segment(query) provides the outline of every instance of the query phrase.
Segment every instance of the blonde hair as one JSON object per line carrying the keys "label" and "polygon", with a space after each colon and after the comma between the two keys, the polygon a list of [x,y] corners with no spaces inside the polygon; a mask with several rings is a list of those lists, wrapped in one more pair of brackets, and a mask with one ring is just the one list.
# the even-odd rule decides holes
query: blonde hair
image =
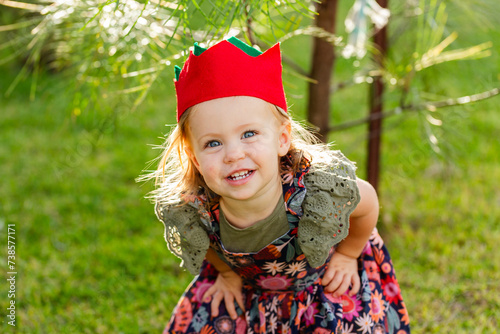
{"label": "blonde hair", "polygon": [[[156,179],[156,189],[147,196],[157,203],[169,205],[174,204],[184,204],[185,200],[197,196],[204,195],[209,205],[219,200],[218,196],[209,189],[202,176],[186,153],[185,149],[188,144],[188,128],[189,116],[193,108],[189,108],[181,117],[178,123],[168,135],[162,148],[163,152],[159,157],[160,161],[156,170],[138,179],[142,181]],[[300,123],[293,120],[289,114],[280,107],[270,104],[272,112],[282,124],[289,123],[291,127],[291,144],[287,154],[280,159],[280,174],[292,172],[298,172],[304,159],[318,163],[326,163],[329,159],[329,146],[319,141],[315,135]]]}

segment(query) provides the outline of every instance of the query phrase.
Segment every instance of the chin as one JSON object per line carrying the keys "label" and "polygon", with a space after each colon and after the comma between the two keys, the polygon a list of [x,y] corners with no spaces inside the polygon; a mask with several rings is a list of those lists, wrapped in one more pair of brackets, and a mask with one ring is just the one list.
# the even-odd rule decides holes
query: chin
{"label": "chin", "polygon": [[253,193],[233,193],[231,194],[227,194],[227,196],[221,196],[221,198],[225,199],[223,198],[234,200],[243,201],[250,200],[255,197],[255,194]]}

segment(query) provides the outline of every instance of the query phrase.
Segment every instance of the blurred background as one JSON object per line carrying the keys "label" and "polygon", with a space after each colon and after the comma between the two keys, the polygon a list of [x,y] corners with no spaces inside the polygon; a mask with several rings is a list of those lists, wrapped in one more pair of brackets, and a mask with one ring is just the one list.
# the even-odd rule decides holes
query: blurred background
{"label": "blurred background", "polygon": [[[155,168],[161,145],[175,120],[174,65],[182,65],[193,42],[206,46],[233,35],[263,50],[280,41],[284,58],[284,85],[293,116],[316,128],[322,140],[331,142],[358,165],[358,176],[370,180],[377,188],[382,206],[378,227],[390,251],[415,333],[493,333],[500,325],[500,139],[499,89],[500,85],[500,4],[496,1],[419,0],[391,1],[227,1],[180,0],[174,1],[18,1],[0,0],[0,266],[3,276],[0,285],[1,333],[161,333],[176,303],[193,276],[181,269],[163,239],[163,226],[155,217],[152,203],[145,197],[155,184],[135,180]],[[8,325],[7,237],[9,224],[15,224],[16,250],[16,328]]]}

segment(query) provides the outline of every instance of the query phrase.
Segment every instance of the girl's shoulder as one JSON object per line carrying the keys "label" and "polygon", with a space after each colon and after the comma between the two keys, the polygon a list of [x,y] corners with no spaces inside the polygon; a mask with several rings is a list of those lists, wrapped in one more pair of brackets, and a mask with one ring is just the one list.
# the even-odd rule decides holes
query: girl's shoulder
{"label": "girl's shoulder", "polygon": [[302,250],[313,267],[323,264],[327,259],[330,249],[341,241],[347,236],[349,229],[349,217],[354,210],[360,199],[359,191],[356,180],[355,165],[339,151],[331,151],[326,158],[320,161],[311,161],[310,167],[303,177],[303,183],[306,189],[306,194],[302,203],[303,214],[299,222],[298,233],[299,242]]}
{"label": "girl's shoulder", "polygon": [[339,150],[328,150],[323,152],[319,155],[315,155],[311,160],[310,165],[310,171],[317,170],[322,170],[326,171],[331,174],[336,174],[347,177],[355,178],[356,167],[355,163],[350,160]]}
{"label": "girl's shoulder", "polygon": [[181,267],[185,268],[194,275],[198,274],[210,243],[208,233],[209,229],[202,204],[196,200],[191,201],[181,201],[171,204],[156,203],[155,207],[155,211],[158,218],[164,225],[164,237],[171,252],[182,260]]}

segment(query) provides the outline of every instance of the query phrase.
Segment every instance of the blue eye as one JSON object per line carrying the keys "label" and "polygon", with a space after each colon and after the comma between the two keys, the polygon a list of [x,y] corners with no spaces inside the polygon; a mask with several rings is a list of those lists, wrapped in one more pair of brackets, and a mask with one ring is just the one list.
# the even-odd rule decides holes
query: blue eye
{"label": "blue eye", "polygon": [[247,131],[243,134],[242,138],[248,138],[252,137],[256,135],[256,131]]}
{"label": "blue eye", "polygon": [[210,141],[208,141],[205,145],[205,147],[209,147],[211,148],[216,147],[221,145],[222,144],[218,141],[214,140]]}

